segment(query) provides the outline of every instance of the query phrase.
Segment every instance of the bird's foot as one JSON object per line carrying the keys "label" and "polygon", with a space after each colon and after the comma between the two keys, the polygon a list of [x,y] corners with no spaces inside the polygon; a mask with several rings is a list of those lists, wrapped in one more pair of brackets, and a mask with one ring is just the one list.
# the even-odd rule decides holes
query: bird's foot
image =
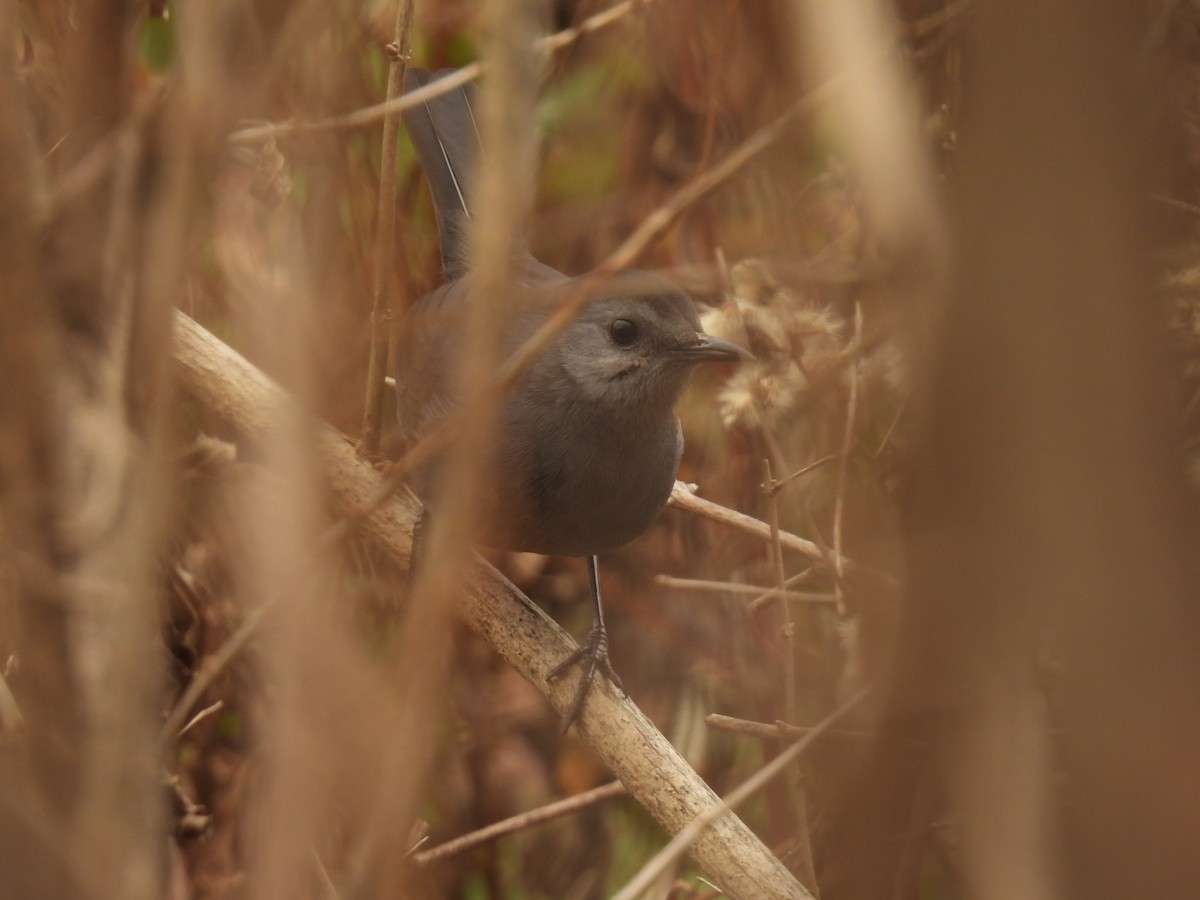
{"label": "bird's foot", "polygon": [[551,681],[558,679],[564,672],[573,667],[578,666],[582,668],[582,676],[573,701],[565,721],[564,732],[579,718],[597,672],[602,672],[618,689],[624,692],[623,684],[613,668],[608,653],[608,636],[605,628],[593,626],[583,641],[568,658],[554,668],[547,677]]}

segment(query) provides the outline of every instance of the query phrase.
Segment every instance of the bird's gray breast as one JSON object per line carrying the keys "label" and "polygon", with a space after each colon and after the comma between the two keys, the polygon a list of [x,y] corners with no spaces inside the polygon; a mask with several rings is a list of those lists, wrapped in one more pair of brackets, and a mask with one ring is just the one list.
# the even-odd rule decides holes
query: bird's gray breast
{"label": "bird's gray breast", "polygon": [[565,387],[561,391],[527,391],[507,414],[501,457],[502,479],[510,482],[513,510],[528,510],[515,541],[521,549],[557,555],[586,555],[607,552],[628,543],[649,528],[664,508],[674,483],[683,444],[679,424],[672,414],[638,415],[638,410],[600,407]]}

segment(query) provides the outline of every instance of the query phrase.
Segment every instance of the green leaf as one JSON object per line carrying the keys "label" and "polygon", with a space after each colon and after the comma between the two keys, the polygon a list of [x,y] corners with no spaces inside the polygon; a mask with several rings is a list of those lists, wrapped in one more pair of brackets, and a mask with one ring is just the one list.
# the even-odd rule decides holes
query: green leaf
{"label": "green leaf", "polygon": [[142,62],[150,70],[157,73],[163,72],[171,65],[174,55],[176,35],[173,21],[168,18],[148,18],[143,22],[139,37],[139,54]]}

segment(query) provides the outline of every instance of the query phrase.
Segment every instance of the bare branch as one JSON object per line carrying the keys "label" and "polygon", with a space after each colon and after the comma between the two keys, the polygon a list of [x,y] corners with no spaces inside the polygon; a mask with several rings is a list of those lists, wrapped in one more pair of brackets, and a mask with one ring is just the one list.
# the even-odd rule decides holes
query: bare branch
{"label": "bare branch", "polygon": [[[770,526],[762,521],[697,496],[689,486],[677,480],[670,497],[669,505],[739,529],[748,534],[769,542],[771,538]],[[817,544],[785,531],[780,531],[779,538],[784,548],[796,552],[821,565],[831,563],[830,559]]]}

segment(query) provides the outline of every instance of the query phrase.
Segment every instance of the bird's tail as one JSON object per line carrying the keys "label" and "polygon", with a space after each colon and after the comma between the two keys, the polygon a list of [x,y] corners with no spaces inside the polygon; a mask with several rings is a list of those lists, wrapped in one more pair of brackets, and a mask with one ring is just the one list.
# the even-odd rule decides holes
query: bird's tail
{"label": "bird's tail", "polygon": [[[480,145],[478,129],[471,105],[473,91],[470,85],[464,85],[403,113],[404,120],[431,189],[438,224],[443,265],[448,278],[453,279],[462,275],[466,268],[467,224],[472,214],[472,184],[473,172]],[[434,73],[419,68],[406,71],[405,90],[409,92],[444,77],[455,70],[449,69]]]}

